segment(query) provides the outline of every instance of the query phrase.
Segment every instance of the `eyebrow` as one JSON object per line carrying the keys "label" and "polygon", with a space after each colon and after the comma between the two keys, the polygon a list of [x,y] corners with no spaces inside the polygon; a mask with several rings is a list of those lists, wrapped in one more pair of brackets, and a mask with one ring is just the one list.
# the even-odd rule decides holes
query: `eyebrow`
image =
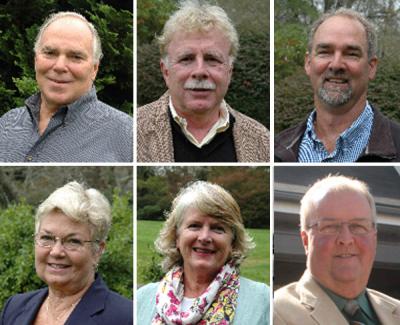
{"label": "eyebrow", "polygon": [[[82,236],[82,234],[78,233],[70,233],[64,236],[61,237],[64,238],[75,236]],[[58,237],[59,237],[61,236],[56,236],[53,232],[45,229],[43,229],[38,233],[42,232],[46,232],[44,233],[51,235]]]}
{"label": "eyebrow", "polygon": [[[333,47],[333,44],[329,43],[320,43],[315,46],[315,50],[322,49],[329,49]],[[360,51],[358,52],[363,53],[363,48],[357,45],[346,45],[345,48],[345,50]]]}

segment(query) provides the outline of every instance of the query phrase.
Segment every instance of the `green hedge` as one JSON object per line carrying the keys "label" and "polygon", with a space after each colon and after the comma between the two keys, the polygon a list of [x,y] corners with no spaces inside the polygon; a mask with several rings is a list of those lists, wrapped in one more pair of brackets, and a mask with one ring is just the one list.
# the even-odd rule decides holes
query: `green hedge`
{"label": "green hedge", "polygon": [[[13,295],[38,289],[46,286],[35,273],[33,234],[34,230],[34,208],[24,203],[10,205],[7,209],[0,210],[0,288],[0,311],[6,300]],[[129,195],[122,196],[115,194],[113,198],[113,223],[107,243],[106,250],[100,262],[99,271],[109,288],[127,297],[132,298],[133,279],[132,224],[132,209],[129,202]]]}
{"label": "green hedge", "polygon": [[[226,98],[227,102],[235,109],[257,120],[269,128],[269,38],[265,34],[245,32],[240,35],[240,42],[241,46],[239,54],[234,66],[233,77]],[[137,62],[138,67],[137,72],[137,77],[138,89],[137,96],[138,106],[149,103],[157,99],[167,90],[159,66],[160,56],[157,45],[154,42],[149,44],[144,44],[138,47]]]}

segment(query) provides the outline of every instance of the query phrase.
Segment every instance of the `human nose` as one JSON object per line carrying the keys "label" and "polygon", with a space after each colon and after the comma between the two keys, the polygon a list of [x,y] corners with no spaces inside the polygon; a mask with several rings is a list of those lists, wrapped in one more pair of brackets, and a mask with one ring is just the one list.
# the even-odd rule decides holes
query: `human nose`
{"label": "human nose", "polygon": [[329,69],[333,71],[343,70],[344,68],[344,63],[342,54],[339,52],[335,52],[333,56],[332,55],[331,60],[329,64]]}
{"label": "human nose", "polygon": [[200,57],[195,60],[194,65],[192,72],[192,78],[200,80],[202,79],[206,79],[208,76],[208,71],[206,63],[204,59],[205,58]]}
{"label": "human nose", "polygon": [[202,243],[208,243],[212,241],[210,230],[208,227],[203,227],[200,231],[198,238],[198,240]]}
{"label": "human nose", "polygon": [[53,69],[57,71],[62,72],[66,70],[66,57],[62,55],[59,55],[55,60],[55,62],[53,68]]}
{"label": "human nose", "polygon": [[59,238],[55,238],[55,242],[54,243],[51,247],[50,250],[50,254],[53,255],[57,255],[64,254],[65,252],[65,248],[61,239]]}
{"label": "human nose", "polygon": [[352,232],[350,231],[349,224],[345,223],[342,223],[340,229],[338,229],[338,235],[337,240],[338,238],[339,243],[344,244],[349,244],[353,242],[354,238]]}

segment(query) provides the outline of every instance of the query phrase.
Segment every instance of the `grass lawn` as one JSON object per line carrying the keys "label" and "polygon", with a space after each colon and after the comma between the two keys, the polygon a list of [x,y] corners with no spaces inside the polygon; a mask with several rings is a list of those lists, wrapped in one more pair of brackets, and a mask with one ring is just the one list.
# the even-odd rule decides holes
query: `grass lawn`
{"label": "grass lawn", "polygon": [[[256,281],[263,282],[269,284],[270,262],[269,250],[270,244],[269,229],[248,229],[256,244],[256,248],[252,250],[241,266],[241,275]],[[144,273],[151,262],[152,256],[156,256],[160,261],[154,248],[154,242],[162,226],[162,222],[156,221],[137,220],[137,227],[137,282],[139,286],[145,284]]]}

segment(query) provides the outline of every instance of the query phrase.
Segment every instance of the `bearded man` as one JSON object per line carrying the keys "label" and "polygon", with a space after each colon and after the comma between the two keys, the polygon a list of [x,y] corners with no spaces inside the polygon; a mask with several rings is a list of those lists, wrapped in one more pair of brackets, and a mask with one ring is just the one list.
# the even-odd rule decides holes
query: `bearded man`
{"label": "bearded man", "polygon": [[358,161],[373,162],[400,161],[400,125],[390,120],[381,114],[378,109],[367,101],[367,91],[369,81],[374,79],[377,71],[377,37],[374,25],[359,13],[350,9],[341,8],[336,11],[325,14],[314,23],[311,29],[305,61],[305,70],[313,86],[315,108],[305,121],[301,124],[285,130],[275,137],[275,162],[354,162]]}

